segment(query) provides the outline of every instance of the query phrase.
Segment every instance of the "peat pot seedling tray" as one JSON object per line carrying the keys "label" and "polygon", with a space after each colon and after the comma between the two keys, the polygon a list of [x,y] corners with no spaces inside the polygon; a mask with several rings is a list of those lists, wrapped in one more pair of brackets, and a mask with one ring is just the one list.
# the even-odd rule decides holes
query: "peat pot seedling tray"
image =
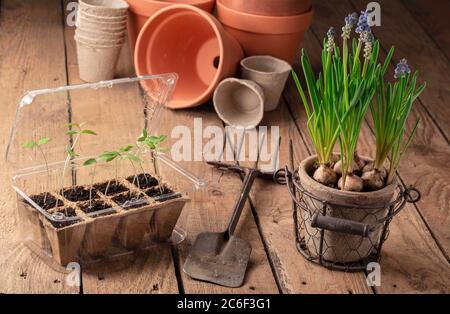
{"label": "peat pot seedling tray", "polygon": [[7,149],[6,160],[14,170],[12,185],[17,197],[18,226],[25,244],[50,264],[62,270],[70,263],[75,262],[85,265],[127,256],[135,256],[144,250],[158,248],[161,243],[177,244],[184,240],[185,232],[176,226],[182,211],[190,207],[197,191],[207,184],[189,169],[175,162],[153,145],[164,139],[150,133],[152,125],[158,119],[172,93],[177,81],[176,74],[165,74],[115,80],[89,84],[31,91],[24,96],[19,102]]}

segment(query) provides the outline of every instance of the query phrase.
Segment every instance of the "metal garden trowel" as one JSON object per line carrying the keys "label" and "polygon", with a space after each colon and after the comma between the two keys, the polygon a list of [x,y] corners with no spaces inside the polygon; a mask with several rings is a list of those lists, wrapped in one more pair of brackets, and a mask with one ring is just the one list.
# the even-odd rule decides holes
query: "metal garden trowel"
{"label": "metal garden trowel", "polygon": [[261,173],[256,169],[236,167],[232,170],[237,170],[245,174],[243,187],[235,205],[234,210],[226,231],[222,233],[203,233],[198,236],[183,267],[184,272],[194,279],[205,281],[228,287],[240,287],[243,283],[252,248],[248,242],[235,236],[234,233],[246,201],[255,180]]}

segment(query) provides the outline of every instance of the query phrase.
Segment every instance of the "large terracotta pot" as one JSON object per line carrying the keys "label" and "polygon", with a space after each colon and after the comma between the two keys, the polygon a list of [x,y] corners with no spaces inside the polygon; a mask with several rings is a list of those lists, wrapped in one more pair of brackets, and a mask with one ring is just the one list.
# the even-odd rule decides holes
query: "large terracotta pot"
{"label": "large terracotta pot", "polygon": [[129,12],[128,23],[128,27],[130,48],[134,51],[136,41],[140,31],[148,19],[154,14],[160,10],[174,4],[187,4],[195,6],[201,9],[211,13],[213,11],[215,0],[126,0],[130,7]]}
{"label": "large terracotta pot", "polygon": [[312,23],[313,11],[312,7],[308,12],[298,15],[290,16],[266,16],[250,14],[237,11],[229,8],[224,5],[222,0],[218,0],[217,5],[218,18],[224,26],[225,30],[238,40],[247,56],[260,55],[270,55],[284,60],[291,64],[295,62],[295,56],[299,45],[306,31]]}
{"label": "large terracotta pot", "polygon": [[185,5],[173,5],[160,11],[147,21],[137,40],[135,52],[135,61],[136,73],[139,75],[174,72],[178,74],[179,80],[171,101],[167,104],[169,108],[178,109],[198,106],[209,100],[220,81],[227,77],[233,76],[236,72],[239,61],[243,58],[243,52],[238,42],[229,34],[223,28],[219,21],[210,14],[193,6]]}
{"label": "large terracotta pot", "polygon": [[[395,181],[391,184],[380,190],[371,192],[355,192],[343,191],[331,188],[321,184],[315,181],[312,176],[316,168],[317,156],[312,156],[302,161],[299,167],[298,172],[301,186],[316,198],[305,197],[304,201],[309,209],[302,211],[302,217],[304,224],[306,239],[305,238],[306,246],[315,258],[320,246],[320,230],[313,226],[313,217],[317,214],[323,215],[323,202],[328,203],[327,216],[329,217],[348,220],[359,223],[370,225],[376,224],[387,215],[388,209],[387,205],[392,201],[398,185]],[[360,261],[373,253],[373,250],[377,248],[382,230],[377,228],[366,237],[326,230],[323,235],[324,241],[323,253],[322,258],[327,261],[343,263]],[[372,161],[367,157],[360,157],[366,162]]]}
{"label": "large terracotta pot", "polygon": [[231,9],[238,11],[257,15],[278,16],[286,16],[297,15],[309,11],[311,7],[311,0],[222,0],[223,5],[224,5]]}

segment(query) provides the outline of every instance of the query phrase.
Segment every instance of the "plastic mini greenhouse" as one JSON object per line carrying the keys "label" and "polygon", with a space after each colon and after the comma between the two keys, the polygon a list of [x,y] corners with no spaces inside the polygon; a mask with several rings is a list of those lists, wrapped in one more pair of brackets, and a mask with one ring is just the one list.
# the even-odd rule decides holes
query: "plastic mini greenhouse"
{"label": "plastic mini greenhouse", "polygon": [[[7,150],[6,160],[14,168],[13,188],[16,192],[20,227],[25,244],[49,262],[64,266],[72,262],[90,263],[117,256],[122,256],[152,247],[161,242],[181,243],[185,235],[176,225],[181,212],[188,207],[195,192],[207,184],[163,154],[139,145],[138,139],[145,128],[150,135],[153,121],[158,121],[159,114],[175,88],[177,78],[175,74],[165,74],[48,89],[32,91],[26,94],[19,103]],[[115,149],[123,157],[113,160],[96,158]],[[109,130],[120,128],[112,138]],[[104,110],[114,110],[105,117]],[[115,105],[110,104],[112,98]]]}

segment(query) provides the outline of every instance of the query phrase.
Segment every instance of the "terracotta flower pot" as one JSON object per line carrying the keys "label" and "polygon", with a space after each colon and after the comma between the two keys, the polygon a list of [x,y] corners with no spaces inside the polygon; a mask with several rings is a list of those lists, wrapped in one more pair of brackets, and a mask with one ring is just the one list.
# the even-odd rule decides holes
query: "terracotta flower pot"
{"label": "terracotta flower pot", "polygon": [[243,127],[247,129],[255,128],[262,121],[264,113],[264,93],[260,86],[253,81],[230,78],[221,82],[214,93],[214,107],[219,117],[227,124],[234,127]]}
{"label": "terracotta flower pot", "polygon": [[278,16],[282,16],[297,15],[305,12],[310,10],[311,6],[311,0],[222,0],[223,5],[224,5],[231,9],[238,11],[257,15]]}
{"label": "terracotta flower pot", "polygon": [[[380,190],[372,192],[351,192],[334,189],[321,184],[314,180],[312,176],[315,170],[316,156],[312,156],[302,161],[298,171],[301,186],[308,192],[317,198],[321,200],[319,201],[309,197],[305,198],[309,209],[302,212],[305,223],[305,230],[307,235],[313,235],[305,242],[311,252],[317,252],[320,245],[320,231],[312,226],[312,218],[315,214],[322,213],[323,204],[321,201],[326,201],[330,208],[327,212],[327,216],[349,220],[370,225],[387,216],[388,208],[382,209],[387,204],[392,201],[398,182],[394,182],[388,186]],[[328,261],[344,263],[358,261],[370,255],[374,244],[378,243],[381,233],[381,229],[372,232],[366,237],[329,231],[324,231],[324,242],[326,246],[323,249],[323,259]],[[379,208],[377,209],[361,209],[362,206],[368,207]],[[362,160],[369,161],[370,159],[366,157],[361,157]],[[340,206],[332,204],[339,204]]]}
{"label": "terracotta flower pot", "polygon": [[175,72],[180,77],[172,99],[168,104],[169,108],[178,109],[198,106],[209,100],[220,81],[235,74],[239,62],[243,57],[243,52],[238,42],[224,30],[220,23],[210,14],[195,7],[186,5],[174,5],[160,11],[147,21],[138,38],[134,56],[136,71],[138,75]]}
{"label": "terracotta flower pot", "polygon": [[286,61],[269,56],[254,56],[243,59],[241,63],[242,78],[256,82],[264,90],[264,111],[272,111],[277,108],[283,91],[292,68]]}
{"label": "terracotta flower pot", "polygon": [[238,40],[247,56],[260,55],[270,55],[284,60],[293,65],[298,47],[306,31],[312,23],[313,13],[313,9],[301,14],[292,16],[266,16],[250,14],[237,11],[229,8],[223,4],[223,0],[218,0],[217,5],[217,10],[218,18],[224,26],[225,30]]}
{"label": "terracotta flower pot", "polygon": [[215,0],[165,0],[167,1],[159,0],[127,0],[130,7],[128,20],[128,24],[129,40],[131,51],[134,52],[135,46],[136,41],[140,31],[148,19],[160,10],[174,4],[187,4],[192,5],[206,11],[210,13],[213,11]]}
{"label": "terracotta flower pot", "polygon": [[122,16],[126,14],[128,10],[129,6],[126,1],[122,0],[79,0],[79,10],[83,11],[92,15],[95,15],[109,17]]}

